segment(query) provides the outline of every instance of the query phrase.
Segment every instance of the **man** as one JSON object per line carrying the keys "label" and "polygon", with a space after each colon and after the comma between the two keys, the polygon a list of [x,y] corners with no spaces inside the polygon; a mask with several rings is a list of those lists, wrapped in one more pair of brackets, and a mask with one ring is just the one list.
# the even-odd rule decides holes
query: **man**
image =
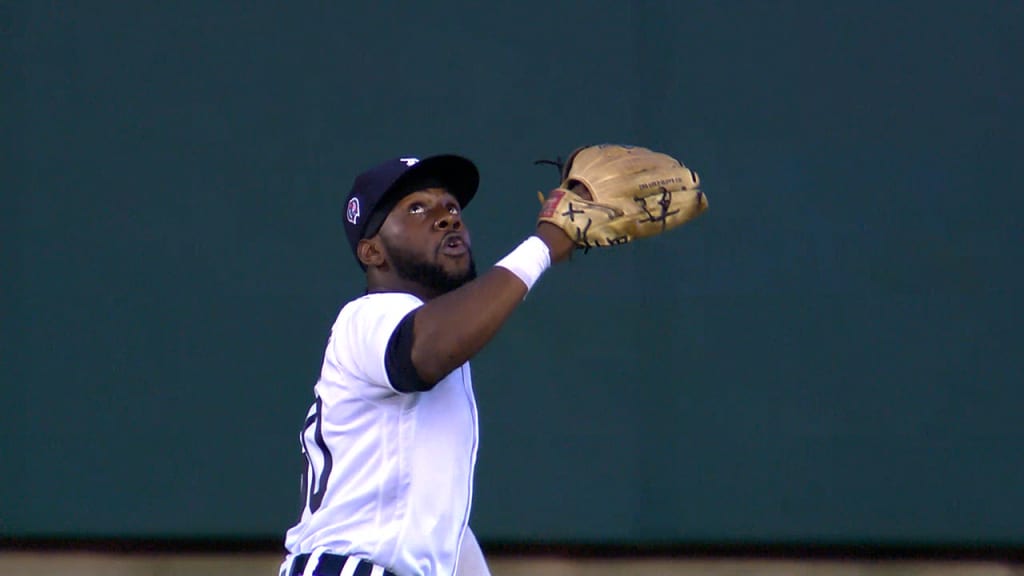
{"label": "man", "polygon": [[548,266],[566,259],[575,245],[562,229],[548,222],[539,222],[533,235],[482,275],[476,276],[469,233],[461,213],[476,193],[480,177],[473,163],[459,156],[445,155],[425,159],[399,158],[382,163],[357,177],[348,197],[345,224],[348,241],[366,276],[367,293],[343,306],[332,328],[313,402],[300,438],[307,463],[303,481],[304,508],[300,521],[288,531],[281,575],[474,576],[490,574],[468,523],[477,446],[477,416],[468,361],[495,335]]}

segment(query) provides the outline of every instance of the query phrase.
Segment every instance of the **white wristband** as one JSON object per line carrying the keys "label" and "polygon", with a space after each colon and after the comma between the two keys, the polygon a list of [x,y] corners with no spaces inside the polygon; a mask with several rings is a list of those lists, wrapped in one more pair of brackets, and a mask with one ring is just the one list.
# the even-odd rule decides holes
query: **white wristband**
{"label": "white wristband", "polygon": [[550,251],[546,244],[538,236],[530,236],[510,253],[495,264],[512,272],[526,285],[528,292],[546,269],[551,265]]}

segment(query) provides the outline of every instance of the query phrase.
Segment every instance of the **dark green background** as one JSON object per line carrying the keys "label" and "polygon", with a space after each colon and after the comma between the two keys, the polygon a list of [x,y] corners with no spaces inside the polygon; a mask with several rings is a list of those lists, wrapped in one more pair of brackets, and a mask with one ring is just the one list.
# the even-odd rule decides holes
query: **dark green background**
{"label": "dark green background", "polygon": [[673,153],[701,174],[712,207],[701,219],[664,237],[582,257],[549,273],[473,368],[483,427],[473,524],[483,540],[634,542],[746,542],[1024,544],[1024,439],[1021,314],[1024,3],[1016,2],[603,1],[496,3],[0,2],[3,154],[0,535],[279,537],[297,516],[300,464],[298,436],[334,313],[363,287],[341,228],[343,198],[356,172],[389,156],[457,152],[473,157],[483,174],[481,194],[467,212],[479,265],[491,265],[530,232],[537,209],[536,191],[555,184],[555,171],[532,163],[599,140],[641,144]]}

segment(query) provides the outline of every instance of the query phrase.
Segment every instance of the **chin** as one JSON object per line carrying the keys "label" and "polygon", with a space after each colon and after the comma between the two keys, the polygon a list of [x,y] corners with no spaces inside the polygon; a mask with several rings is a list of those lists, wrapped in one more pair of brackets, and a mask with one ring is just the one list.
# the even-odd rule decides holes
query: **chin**
{"label": "chin", "polygon": [[477,275],[474,262],[470,255],[467,256],[446,272],[450,280],[450,284],[458,287],[475,279]]}
{"label": "chin", "polygon": [[391,248],[391,262],[397,276],[402,279],[416,283],[427,291],[436,294],[441,294],[449,292],[476,278],[476,271],[471,251],[465,254],[455,258],[447,256],[436,257],[431,260],[425,260],[403,250]]}
{"label": "chin", "polygon": [[465,274],[474,268],[472,259],[467,255],[442,266],[447,272],[453,275],[460,275]]}

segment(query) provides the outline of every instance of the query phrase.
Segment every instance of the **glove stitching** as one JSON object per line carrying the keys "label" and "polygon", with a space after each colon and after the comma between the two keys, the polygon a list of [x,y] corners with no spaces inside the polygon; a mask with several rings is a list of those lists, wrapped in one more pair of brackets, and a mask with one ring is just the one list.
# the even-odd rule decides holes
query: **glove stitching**
{"label": "glove stitching", "polygon": [[568,202],[568,210],[561,215],[564,216],[568,216],[570,221],[575,222],[574,215],[577,214],[582,214],[586,212],[583,210],[577,210],[573,208],[572,202]]}
{"label": "glove stitching", "polygon": [[680,212],[680,209],[669,211],[671,204],[672,195],[671,191],[664,187],[660,187],[660,196],[658,203],[661,211],[661,215],[655,216],[647,206],[646,197],[634,196],[634,200],[647,215],[647,219],[638,220],[638,223],[646,223],[661,222],[663,232],[666,229],[668,217]]}

